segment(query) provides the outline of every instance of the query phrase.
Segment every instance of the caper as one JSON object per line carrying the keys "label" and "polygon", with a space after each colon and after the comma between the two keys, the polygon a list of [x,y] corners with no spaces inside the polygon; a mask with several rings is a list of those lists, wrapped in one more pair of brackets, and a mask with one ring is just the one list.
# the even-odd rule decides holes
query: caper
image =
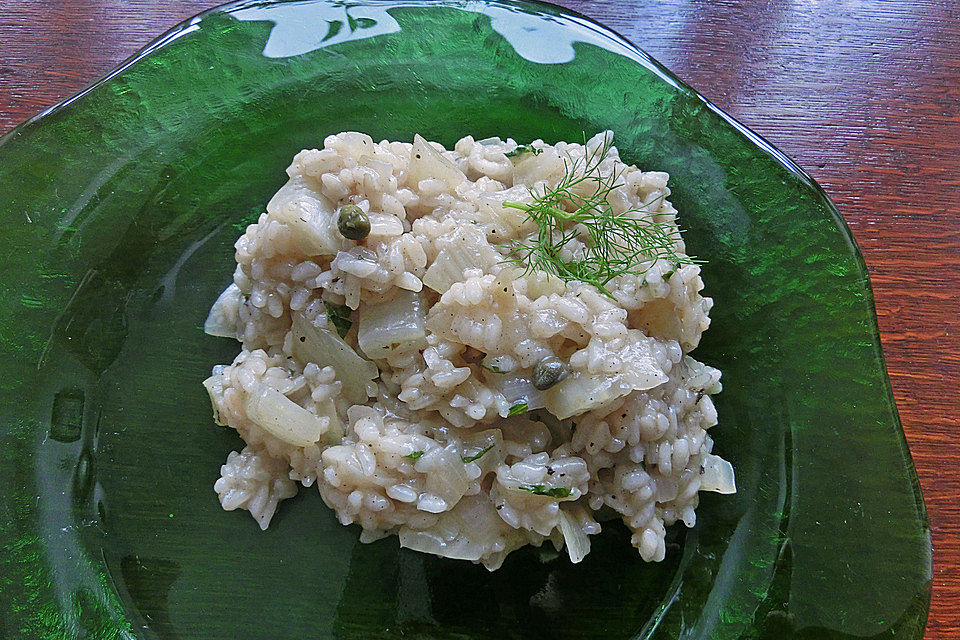
{"label": "caper", "polygon": [[364,239],[370,232],[370,223],[367,216],[360,207],[352,204],[348,204],[341,207],[339,214],[337,226],[340,234],[349,239],[358,241]]}
{"label": "caper", "polygon": [[565,378],[568,372],[567,367],[560,359],[555,356],[549,356],[544,358],[534,366],[532,374],[532,382],[534,387],[539,390],[544,390],[551,387]]}

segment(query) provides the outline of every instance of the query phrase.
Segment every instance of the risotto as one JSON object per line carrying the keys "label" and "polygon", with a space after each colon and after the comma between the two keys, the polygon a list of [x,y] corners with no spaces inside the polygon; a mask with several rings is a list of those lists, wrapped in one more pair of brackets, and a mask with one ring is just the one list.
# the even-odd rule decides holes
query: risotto
{"label": "risotto", "polygon": [[622,163],[607,131],[582,144],[463,138],[450,151],[417,135],[413,142],[374,142],[368,134],[345,132],[325,138],[323,148],[298,152],[287,171],[289,179],[236,243],[234,282],[217,298],[204,327],[209,334],[239,339],[242,349],[231,364],[217,365],[206,382],[217,423],[237,430],[247,446],[230,453],[214,486],[224,510],[245,509],[266,529],[280,502],[296,494],[296,484],[314,485],[342,524],[359,524],[362,542],[396,534],[402,547],[498,568],[512,550],[548,540],[579,563],[604,522],[619,519],[632,531],[631,541],[645,561],[663,560],[665,528],[678,521],[692,528],[700,491],[734,492],[732,465],[711,453],[717,414],[710,396],[720,391],[720,372],[690,357],[708,323],[712,299],[703,296],[699,266],[685,252],[664,172],[645,172]]}

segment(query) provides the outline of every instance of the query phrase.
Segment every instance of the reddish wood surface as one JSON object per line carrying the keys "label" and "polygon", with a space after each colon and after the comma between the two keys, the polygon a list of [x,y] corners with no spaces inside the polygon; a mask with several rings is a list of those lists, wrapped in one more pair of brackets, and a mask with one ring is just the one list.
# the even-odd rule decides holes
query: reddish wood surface
{"label": "reddish wood surface", "polygon": [[[761,134],[807,169],[830,194],[851,227],[869,266],[890,378],[928,506],[935,548],[934,590],[927,635],[930,640],[960,637],[960,368],[960,26],[960,4],[952,0],[856,0],[783,2],[778,0],[646,0],[639,2],[560,0],[564,4],[604,23],[638,44],[728,112]],[[0,0],[0,133],[89,84],[177,21],[219,3],[208,0]]]}

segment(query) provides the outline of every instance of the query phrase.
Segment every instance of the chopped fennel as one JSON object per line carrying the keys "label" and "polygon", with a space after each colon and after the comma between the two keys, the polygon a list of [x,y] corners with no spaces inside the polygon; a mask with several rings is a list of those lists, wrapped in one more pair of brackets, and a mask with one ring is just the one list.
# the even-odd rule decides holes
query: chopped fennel
{"label": "chopped fennel", "polygon": [[450,510],[465,494],[470,484],[462,460],[452,444],[444,448],[436,448],[423,455],[417,462],[417,471],[430,469],[425,480],[426,492],[442,499],[447,505],[445,511]]}
{"label": "chopped fennel", "polygon": [[446,158],[418,133],[414,138],[411,158],[408,169],[408,183],[415,186],[422,180],[431,179],[438,179],[444,181],[452,190],[467,179],[461,170],[451,161]]}
{"label": "chopped fennel", "polygon": [[592,375],[578,371],[552,387],[542,392],[547,410],[561,420],[589,411],[610,401],[628,394],[636,389],[624,383],[620,375]]}
{"label": "chopped fennel", "polygon": [[[625,344],[615,350],[610,349],[604,351],[617,357],[625,366],[619,374],[591,374],[582,370],[576,371],[542,393],[546,408],[558,418],[563,419],[589,411],[632,392],[648,390],[667,382],[668,376],[652,353],[652,340],[638,331],[630,331]],[[582,350],[572,355],[571,360],[582,354]]]}
{"label": "chopped fennel", "polygon": [[651,389],[663,383],[667,377],[661,370],[652,371],[645,377],[638,377],[639,372],[633,372],[635,379],[629,382],[623,374],[609,375],[593,375],[581,372],[576,372],[547,390],[540,392],[545,400],[545,407],[558,418],[562,420],[596,408],[606,403],[635,391]]}
{"label": "chopped fennel", "polygon": [[706,454],[701,462],[700,491],[714,492],[722,494],[731,494],[736,493],[734,468],[731,463],[716,455]]}
{"label": "chopped fennel", "polygon": [[510,374],[499,376],[489,376],[488,384],[502,394],[506,404],[500,407],[500,417],[507,417],[545,407],[544,395],[533,386],[528,376]]}
{"label": "chopped fennel", "polygon": [[374,363],[359,356],[351,347],[332,331],[324,327],[318,327],[299,313],[294,313],[291,332],[292,336],[292,347],[294,355],[304,362],[312,362],[321,367],[330,366],[334,368],[338,378],[342,383],[342,392],[353,404],[364,404],[367,400],[367,385],[379,376],[379,371]]}
{"label": "chopped fennel", "polygon": [[243,298],[243,293],[238,285],[231,283],[219,296],[213,305],[204,323],[204,332],[211,336],[237,338],[237,327],[239,308]]}
{"label": "chopped fennel", "polygon": [[332,443],[338,441],[343,431],[342,425],[334,424],[334,420],[339,421],[336,417],[336,413],[324,415],[328,420],[324,421],[271,387],[265,384],[260,384],[246,396],[244,407],[249,419],[275,437],[289,444],[301,447],[314,444],[326,435],[325,441]]}
{"label": "chopped fennel", "polygon": [[360,350],[369,357],[375,359],[385,358],[394,353],[405,352],[425,345],[425,318],[422,299],[418,293],[401,290],[389,300],[379,304],[361,306],[359,314],[357,339]]}
{"label": "chopped fennel", "polygon": [[216,398],[223,395],[223,384],[220,370],[224,367],[218,364],[214,369],[212,375],[203,381],[203,385],[207,391],[211,402],[214,420],[215,423],[220,426],[227,426],[227,422],[222,417],[217,403]]}
{"label": "chopped fennel", "polygon": [[399,531],[400,546],[414,550],[453,559],[480,561],[492,540],[502,538],[506,546],[501,552],[483,560],[488,569],[493,570],[499,567],[507,553],[524,544],[522,536],[515,531],[506,530],[496,511],[491,503],[480,496],[465,496],[452,511],[441,514],[439,525],[430,531],[423,531],[406,526],[402,526]]}
{"label": "chopped fennel", "polygon": [[334,203],[321,194],[311,189],[305,184],[303,176],[297,176],[290,179],[273,197],[267,205],[267,212],[271,218],[286,225],[291,230],[291,238],[301,251],[308,255],[336,255],[342,240],[336,228],[337,211]]}
{"label": "chopped fennel", "polygon": [[437,243],[441,248],[435,260],[426,271],[423,278],[424,285],[443,295],[454,283],[463,281],[464,270],[471,268],[487,269],[501,260],[500,254],[487,242],[483,232],[474,226],[460,226],[449,238],[441,238]]}
{"label": "chopped fennel", "polygon": [[589,537],[584,531],[574,516],[561,509],[558,514],[558,527],[563,537],[568,555],[571,562],[575,564],[581,562],[585,556],[589,553],[591,545]]}

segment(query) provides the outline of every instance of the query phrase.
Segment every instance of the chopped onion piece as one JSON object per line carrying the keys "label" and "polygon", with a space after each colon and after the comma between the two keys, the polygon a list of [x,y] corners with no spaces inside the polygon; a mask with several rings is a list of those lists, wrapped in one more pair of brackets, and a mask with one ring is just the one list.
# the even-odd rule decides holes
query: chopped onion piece
{"label": "chopped onion piece", "polygon": [[342,239],[337,230],[336,220],[337,212],[334,203],[324,196],[305,185],[303,176],[296,176],[288,181],[273,197],[267,205],[269,217],[288,226],[292,232],[292,239],[300,251],[309,255],[335,255],[340,247]]}
{"label": "chopped onion piece", "polygon": [[568,554],[571,562],[575,564],[580,562],[589,553],[591,545],[588,535],[584,531],[575,517],[561,509],[558,514],[558,527],[563,537]]}
{"label": "chopped onion piece", "polygon": [[394,353],[402,353],[425,345],[425,318],[422,301],[418,293],[410,291],[399,291],[391,299],[380,304],[362,305],[359,312],[358,327],[358,346],[364,354],[373,359],[385,358]]}
{"label": "chopped onion piece", "polygon": [[354,404],[364,404],[367,400],[367,384],[378,377],[379,371],[375,364],[361,357],[333,331],[317,326],[299,313],[294,313],[292,328],[292,353],[303,362],[312,362],[321,367],[332,366],[342,384],[342,393]]}
{"label": "chopped onion piece", "polygon": [[231,283],[219,296],[211,308],[204,324],[204,332],[211,336],[237,338],[238,329],[239,307],[244,296],[239,286]]}
{"label": "chopped onion piece", "polygon": [[415,134],[408,171],[408,184],[415,186],[422,180],[429,179],[439,179],[444,181],[451,190],[466,180],[466,176],[453,162],[446,158],[421,136]]}
{"label": "chopped onion piece", "polygon": [[316,416],[268,385],[260,384],[255,390],[247,395],[245,402],[245,409],[249,419],[275,437],[289,444],[301,447],[315,444],[326,434],[332,431],[333,421],[328,426]]}
{"label": "chopped onion piece", "polygon": [[731,463],[718,456],[711,454],[706,454],[701,462],[700,491],[716,492],[722,494],[731,494],[736,493],[734,468]]}

